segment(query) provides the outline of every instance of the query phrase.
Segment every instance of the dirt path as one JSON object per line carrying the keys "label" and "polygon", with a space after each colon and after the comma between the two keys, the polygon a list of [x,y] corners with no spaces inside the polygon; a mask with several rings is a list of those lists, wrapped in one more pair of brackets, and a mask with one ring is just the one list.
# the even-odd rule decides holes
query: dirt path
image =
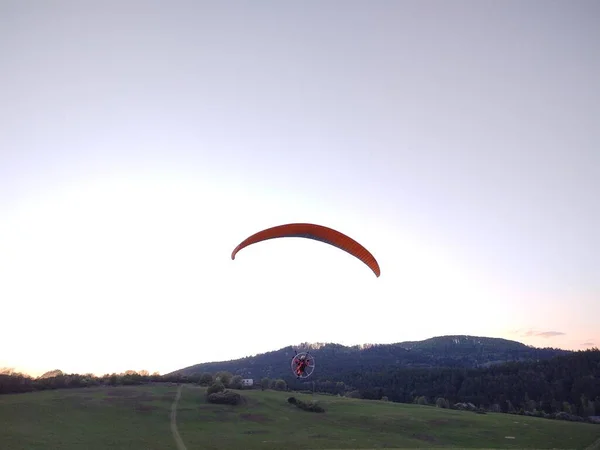
{"label": "dirt path", "polygon": [[184,385],[180,385],[178,389],[174,400],[171,407],[170,421],[170,425],[174,440],[178,450],[187,450],[187,449],[177,429],[176,417],[178,402],[181,396],[181,392]]}

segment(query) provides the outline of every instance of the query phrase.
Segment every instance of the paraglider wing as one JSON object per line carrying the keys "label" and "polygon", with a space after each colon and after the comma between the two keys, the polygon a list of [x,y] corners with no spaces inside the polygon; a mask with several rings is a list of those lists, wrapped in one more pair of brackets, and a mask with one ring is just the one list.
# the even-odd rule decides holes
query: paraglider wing
{"label": "paraglider wing", "polygon": [[231,255],[233,261],[237,253],[242,249],[250,245],[266,240],[285,237],[299,237],[311,239],[323,242],[331,245],[343,250],[359,259],[371,269],[378,278],[380,275],[380,268],[375,258],[368,250],[355,240],[337,231],[327,227],[319,225],[307,223],[295,223],[277,226],[263,230],[249,237],[240,243],[233,251]]}

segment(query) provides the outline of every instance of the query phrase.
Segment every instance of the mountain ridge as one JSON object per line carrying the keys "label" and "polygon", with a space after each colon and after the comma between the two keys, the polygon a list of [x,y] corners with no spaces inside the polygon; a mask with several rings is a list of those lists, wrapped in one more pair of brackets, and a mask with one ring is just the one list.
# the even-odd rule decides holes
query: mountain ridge
{"label": "mountain ridge", "polygon": [[541,348],[530,346],[517,341],[494,337],[463,335],[442,335],[419,341],[405,341],[389,344],[362,344],[350,346],[334,343],[301,343],[295,346],[289,345],[279,349],[231,360],[209,362],[192,365],[172,372],[166,375],[189,375],[207,372],[211,373],[226,371],[249,378],[275,377],[285,379],[292,378],[290,363],[295,351],[311,351],[316,361],[315,379],[324,379],[331,378],[340,371],[373,370],[386,371],[403,368],[435,368],[439,367],[466,368],[486,367],[490,365],[514,361],[535,361],[572,353],[572,351],[547,347]]}

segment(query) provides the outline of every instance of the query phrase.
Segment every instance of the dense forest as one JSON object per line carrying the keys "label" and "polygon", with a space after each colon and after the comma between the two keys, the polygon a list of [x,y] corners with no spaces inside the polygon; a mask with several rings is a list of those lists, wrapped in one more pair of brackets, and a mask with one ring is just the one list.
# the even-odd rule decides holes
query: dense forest
{"label": "dense forest", "polygon": [[[255,379],[254,388],[288,390],[305,390],[375,400],[425,404],[444,408],[449,407],[469,409],[480,412],[489,411],[532,415],[570,420],[598,420],[593,417],[600,414],[600,350],[596,349],[575,352],[557,351],[558,356],[552,356],[552,349],[534,349],[538,358],[525,360],[523,355],[508,362],[481,363],[506,354],[507,348],[490,348],[476,356],[471,345],[478,340],[470,338],[466,347],[471,350],[449,352],[449,347],[442,351],[448,340],[440,340],[426,343],[424,353],[410,361],[424,361],[439,352],[446,352],[441,361],[446,361],[450,354],[458,355],[459,365],[455,362],[447,366],[428,366],[394,364],[386,366],[372,352],[390,351],[389,347],[379,346],[357,349],[340,346],[315,346],[314,351],[324,350],[341,353],[355,352],[355,364],[344,365],[326,361],[321,351],[321,373],[307,382],[301,382],[289,375],[289,360],[285,359],[286,372],[280,372],[281,363],[269,369],[273,376],[264,375]],[[202,365],[203,369],[220,364],[233,369],[205,370],[184,370],[164,375],[130,371],[122,374],[108,374],[98,378],[93,375],[66,374],[56,370],[37,378],[15,373],[0,373],[0,394],[29,392],[37,390],[107,385],[111,386],[159,382],[198,383],[206,386],[219,382],[232,389],[242,389],[242,378],[246,378],[247,368],[257,364],[252,358],[246,358],[235,367],[231,362]],[[347,361],[346,355],[337,360]],[[407,351],[415,352],[417,345]],[[459,346],[456,339],[450,340]]]}
{"label": "dense forest", "polygon": [[349,347],[337,344],[301,344],[294,348],[290,346],[275,351],[235,360],[199,364],[173,372],[173,374],[191,375],[195,373],[227,371],[248,378],[259,379],[263,377],[290,379],[291,375],[289,368],[295,350],[302,351],[309,350],[316,360],[317,368],[314,375],[316,379],[339,379],[341,373],[377,371],[387,371],[393,368],[433,368],[437,367],[458,368],[480,368],[508,362],[545,360],[557,356],[572,353],[565,350],[549,348],[535,348],[518,342],[505,339],[459,335],[434,337],[423,341],[368,345]]}

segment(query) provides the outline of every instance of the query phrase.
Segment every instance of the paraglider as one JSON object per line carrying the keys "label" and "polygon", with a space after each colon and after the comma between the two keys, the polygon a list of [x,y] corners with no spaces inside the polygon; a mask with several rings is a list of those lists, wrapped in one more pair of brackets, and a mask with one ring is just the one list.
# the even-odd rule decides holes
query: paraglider
{"label": "paraglider", "polygon": [[[362,245],[353,239],[338,231],[324,226],[307,223],[293,223],[277,226],[260,231],[250,236],[241,242],[233,251],[230,259],[235,260],[236,254],[245,247],[267,240],[286,237],[298,237],[316,240],[336,247],[348,253],[361,261],[372,270],[376,277],[380,277],[380,268],[378,263],[374,256]],[[304,379],[310,377],[315,368],[315,364],[314,357],[307,352],[296,353],[291,362],[291,368],[294,375],[299,379]]]}
{"label": "paraglider", "polygon": [[276,238],[289,237],[299,237],[311,239],[323,242],[336,247],[352,255],[361,261],[371,269],[378,278],[380,275],[380,268],[378,263],[374,256],[363,246],[360,243],[336,230],[324,226],[308,223],[292,223],[269,228],[256,233],[250,236],[240,243],[233,251],[230,258],[234,260],[237,253],[242,249],[250,245],[263,241]]}
{"label": "paraglider", "polygon": [[308,378],[313,372],[315,368],[315,362],[314,357],[307,352],[297,353],[297,352],[292,360],[291,365],[292,371],[298,379],[303,378]]}

